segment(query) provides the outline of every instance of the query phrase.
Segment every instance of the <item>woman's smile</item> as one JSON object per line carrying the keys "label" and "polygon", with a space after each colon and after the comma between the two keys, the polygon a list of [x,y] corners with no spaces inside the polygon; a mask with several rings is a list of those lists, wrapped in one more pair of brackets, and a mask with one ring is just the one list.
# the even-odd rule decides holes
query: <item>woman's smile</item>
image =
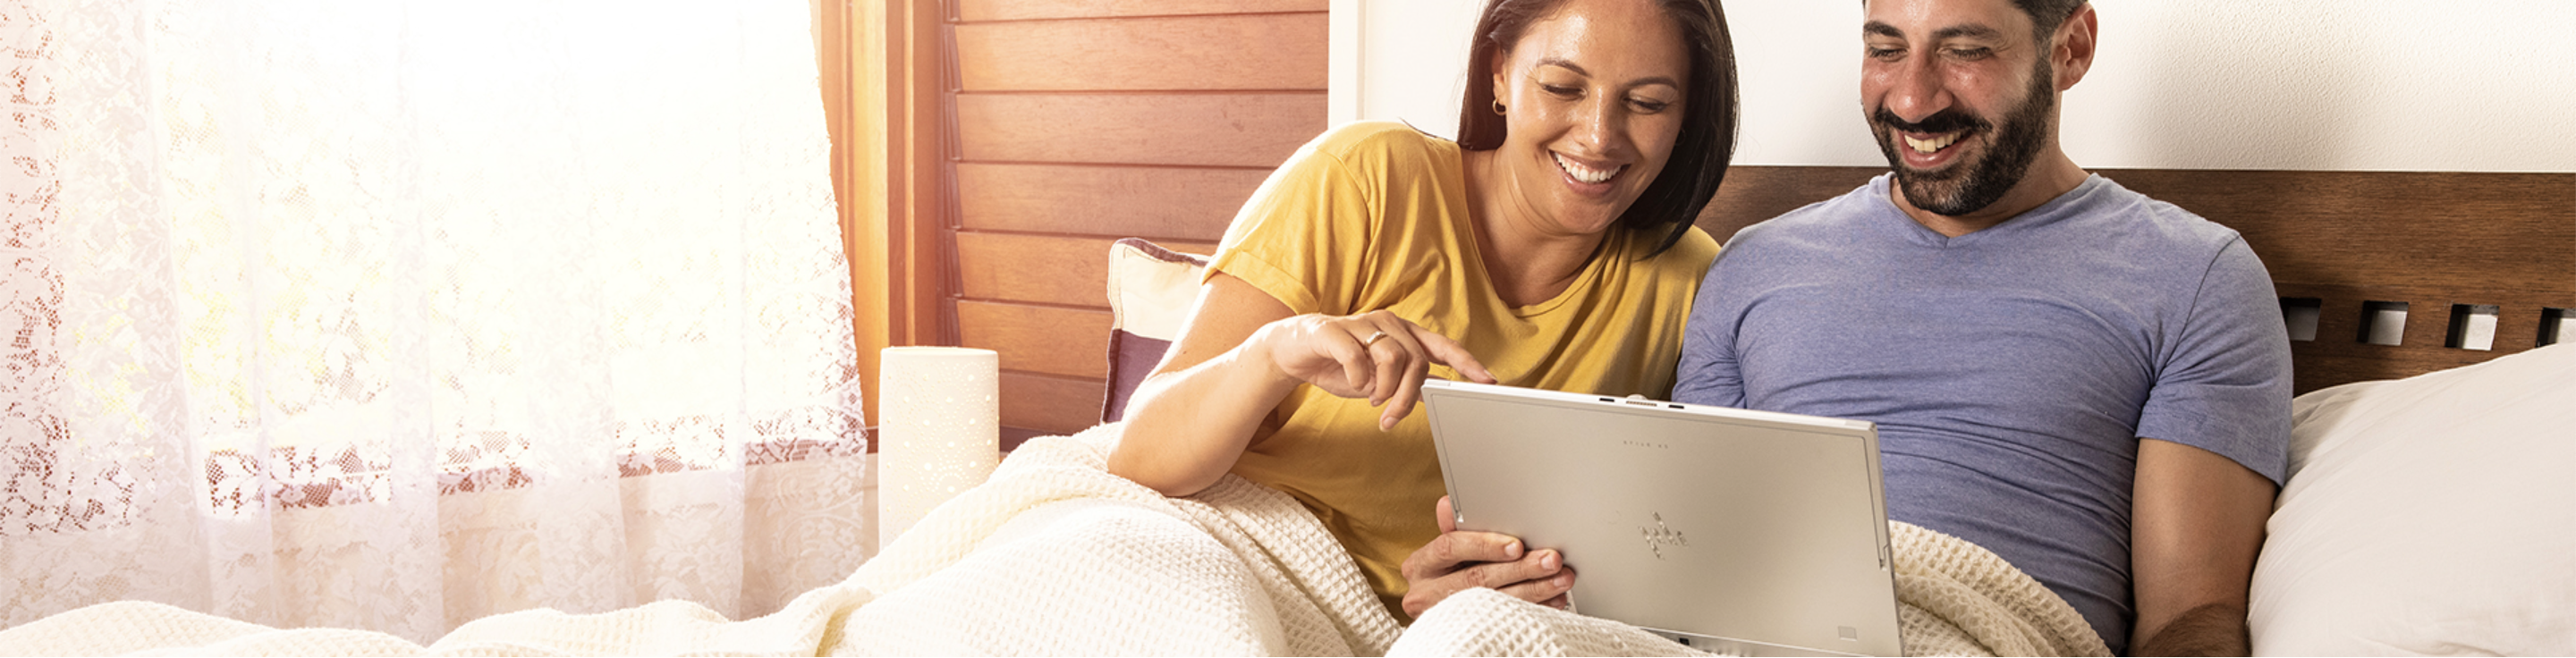
{"label": "woman's smile", "polygon": [[1618,186],[1612,181],[1629,168],[1626,164],[1587,163],[1581,159],[1555,151],[1550,151],[1552,158],[1564,175],[1565,180],[1574,191],[1585,196],[1598,196],[1608,194]]}

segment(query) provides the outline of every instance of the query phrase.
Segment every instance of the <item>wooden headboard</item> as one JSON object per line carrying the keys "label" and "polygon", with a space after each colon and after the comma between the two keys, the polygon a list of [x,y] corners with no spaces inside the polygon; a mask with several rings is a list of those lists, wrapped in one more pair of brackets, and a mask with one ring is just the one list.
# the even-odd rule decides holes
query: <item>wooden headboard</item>
{"label": "wooden headboard", "polygon": [[[2175,204],[2240,232],[2269,269],[2287,313],[2293,306],[2315,308],[2313,339],[2292,341],[2296,393],[2357,381],[2397,378],[2458,366],[2534,348],[2568,309],[2576,309],[2576,174],[2136,170],[2094,170],[2132,190]],[[1847,192],[1886,170],[1881,168],[1737,166],[1730,171],[1720,194],[1696,223],[1722,242],[1743,226]],[[2395,346],[2367,342],[2366,317],[2381,317],[2389,302],[2406,304],[2402,337]],[[2452,346],[2476,313],[2492,313],[2494,332],[2489,350]]]}

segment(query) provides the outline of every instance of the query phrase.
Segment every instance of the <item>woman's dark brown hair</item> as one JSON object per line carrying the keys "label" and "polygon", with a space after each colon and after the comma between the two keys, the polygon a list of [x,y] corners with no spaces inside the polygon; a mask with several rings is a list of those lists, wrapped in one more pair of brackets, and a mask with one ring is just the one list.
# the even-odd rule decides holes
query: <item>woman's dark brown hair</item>
{"label": "woman's dark brown hair", "polygon": [[[1720,187],[1735,148],[1738,118],[1737,75],[1730,34],[1717,0],[1659,0],[1664,12],[1681,30],[1691,63],[1683,124],[1666,166],[1615,223],[1656,240],[1656,254],[1678,242]],[[1478,23],[1469,58],[1466,91],[1461,110],[1458,142],[1465,150],[1491,150],[1501,147],[1508,135],[1507,119],[1490,110],[1495,102],[1492,85],[1494,59],[1519,41],[1529,24],[1553,15],[1567,0],[1489,0]]]}

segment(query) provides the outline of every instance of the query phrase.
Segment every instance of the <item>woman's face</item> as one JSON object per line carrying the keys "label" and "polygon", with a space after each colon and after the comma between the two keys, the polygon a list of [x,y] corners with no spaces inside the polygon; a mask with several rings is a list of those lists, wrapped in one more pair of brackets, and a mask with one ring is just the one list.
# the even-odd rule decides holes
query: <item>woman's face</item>
{"label": "woman's face", "polygon": [[1496,56],[1494,93],[1507,107],[1508,136],[1498,151],[1500,166],[1540,221],[1568,234],[1602,233],[1636,200],[1667,163],[1682,126],[1690,63],[1679,28],[1650,0],[1572,0],[1552,15],[1531,24],[1518,42]]}

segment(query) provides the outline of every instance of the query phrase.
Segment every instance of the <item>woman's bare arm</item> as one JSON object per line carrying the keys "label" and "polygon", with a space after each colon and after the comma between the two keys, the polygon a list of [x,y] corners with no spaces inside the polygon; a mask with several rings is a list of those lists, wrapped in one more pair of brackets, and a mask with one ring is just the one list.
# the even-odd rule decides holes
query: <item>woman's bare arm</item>
{"label": "woman's bare arm", "polygon": [[1189,318],[1154,373],[1141,383],[1129,402],[1122,439],[1108,460],[1108,471],[1173,496],[1190,495],[1214,483],[1250,445],[1266,417],[1296,384],[1264,359],[1245,356],[1237,349],[1265,325],[1292,317],[1288,306],[1236,277],[1218,272],[1203,286]]}
{"label": "woman's bare arm", "polygon": [[1279,402],[1301,383],[1311,383],[1331,393],[1386,406],[1381,428],[1410,412],[1430,363],[1444,363],[1477,381],[1493,382],[1486,370],[1454,342],[1383,311],[1350,316],[1293,315],[1284,303],[1239,278],[1218,272],[1204,286],[1190,316],[1157,371],[1141,383],[1128,408],[1123,438],[1108,460],[1108,471],[1175,497],[1193,494],[1216,482],[1252,444],[1271,430],[1262,425]]}

